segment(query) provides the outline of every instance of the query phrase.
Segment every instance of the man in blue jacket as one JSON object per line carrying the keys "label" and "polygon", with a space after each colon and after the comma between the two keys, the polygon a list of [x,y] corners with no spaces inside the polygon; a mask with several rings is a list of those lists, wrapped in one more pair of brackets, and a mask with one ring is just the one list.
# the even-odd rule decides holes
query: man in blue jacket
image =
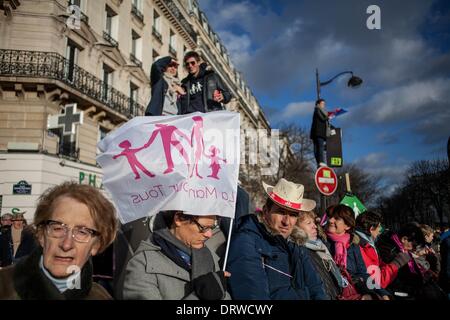
{"label": "man in blue jacket", "polygon": [[290,236],[298,218],[300,211],[309,211],[315,209],[315,201],[303,198],[304,186],[282,179],[273,187],[262,182],[268,198],[261,214],[257,215],[250,214],[242,217],[242,223],[232,237],[228,259],[227,270],[233,275],[229,279],[229,288],[233,299],[284,300],[324,300],[329,299],[323,287],[323,282],[316,273],[308,254],[305,249],[290,241]]}

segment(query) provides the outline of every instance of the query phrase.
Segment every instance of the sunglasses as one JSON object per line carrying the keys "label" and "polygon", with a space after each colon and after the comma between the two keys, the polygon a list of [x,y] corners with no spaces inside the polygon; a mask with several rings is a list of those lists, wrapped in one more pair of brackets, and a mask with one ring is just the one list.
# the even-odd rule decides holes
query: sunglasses
{"label": "sunglasses", "polygon": [[167,66],[170,67],[178,67],[178,64],[176,63],[171,63]]}
{"label": "sunglasses", "polygon": [[187,61],[189,62],[185,62],[185,66],[188,67],[190,65],[191,66],[195,66],[197,63],[197,61]]}

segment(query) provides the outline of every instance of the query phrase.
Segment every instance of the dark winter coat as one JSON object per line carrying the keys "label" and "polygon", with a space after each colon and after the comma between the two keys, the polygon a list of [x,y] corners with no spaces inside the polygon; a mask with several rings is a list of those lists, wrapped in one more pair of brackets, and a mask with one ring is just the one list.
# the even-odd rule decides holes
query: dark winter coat
{"label": "dark winter coat", "polygon": [[96,283],[92,282],[92,267],[89,261],[84,266],[81,271],[80,289],[69,289],[62,293],[57,288],[39,267],[39,263],[43,248],[39,247],[28,256],[22,259],[16,264],[0,270],[0,300],[76,300],[80,299],[85,300],[111,300],[111,297],[103,287]]}
{"label": "dark winter coat", "polygon": [[281,235],[270,232],[266,225],[255,215],[251,214],[244,217],[239,229],[232,236],[228,259],[227,269],[232,275],[229,279],[229,287],[233,299],[280,300],[325,300],[329,299],[324,289],[322,281],[317,274],[313,266],[308,253],[305,248],[285,239]]}
{"label": "dark winter coat", "polygon": [[328,117],[321,112],[320,108],[316,106],[314,110],[313,118],[311,127],[310,136],[311,139],[321,138],[326,139],[327,137],[327,127],[329,126]]}
{"label": "dark winter coat", "polygon": [[172,57],[168,56],[169,57],[164,57],[156,61],[152,64],[150,78],[150,82],[152,93],[151,99],[147,107],[145,112],[145,116],[158,116],[162,115],[164,105],[164,101],[166,93],[168,89],[168,85],[163,76],[164,71],[168,66],[172,60]]}
{"label": "dark winter coat", "polygon": [[[414,259],[412,259],[414,272],[411,271],[408,264],[400,268],[397,276],[386,289],[397,299],[416,300],[437,300],[446,298],[442,290],[432,278],[422,273]],[[387,232],[379,236],[376,243],[381,260],[385,263],[391,263],[400,251],[400,250],[392,239],[393,232]]]}
{"label": "dark winter coat", "polygon": [[36,240],[34,236],[33,230],[29,227],[25,226],[22,231],[21,236],[21,241],[19,246],[14,257],[13,252],[13,244],[11,231],[12,225],[7,227],[2,227],[2,230],[0,234],[0,266],[5,267],[11,265],[15,260],[25,256],[31,253],[38,245]]}
{"label": "dark winter coat", "polygon": [[[201,79],[203,88],[202,92],[203,104],[206,112],[222,110],[224,109],[221,103],[215,101],[214,102],[213,95],[215,90],[218,90],[222,92],[224,99],[222,102],[223,104],[227,104],[231,99],[231,94],[230,92],[223,83],[219,76],[212,70],[208,69],[206,63],[201,63],[200,70],[197,79]],[[180,99],[180,110],[179,114],[187,114],[193,112],[189,107],[190,101],[190,96],[191,84],[195,77],[191,74],[182,80],[182,85],[186,91],[186,95],[182,96]]]}

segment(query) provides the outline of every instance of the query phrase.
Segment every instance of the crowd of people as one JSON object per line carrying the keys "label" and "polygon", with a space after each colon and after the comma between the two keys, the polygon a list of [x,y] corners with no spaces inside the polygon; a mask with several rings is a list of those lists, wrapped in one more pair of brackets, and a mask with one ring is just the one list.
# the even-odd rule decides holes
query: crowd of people
{"label": "crowd of people", "polygon": [[[450,276],[449,259],[450,231],[447,224],[438,232],[429,226],[411,222],[396,230],[391,230],[385,226],[381,215],[375,212],[367,211],[357,216],[350,207],[340,204],[329,206],[324,215],[316,216],[316,201],[304,197],[304,185],[281,178],[274,186],[261,182],[267,198],[262,209],[252,210],[244,190],[238,186],[235,221],[220,217],[220,212],[212,212],[208,215],[186,214],[183,209],[160,212],[147,221],[149,232],[132,251],[131,256],[113,256],[111,264],[124,266],[124,279],[113,288],[94,277],[93,258],[112,247],[117,236],[121,232],[114,206],[99,190],[91,186],[68,182],[50,188],[39,197],[32,225],[28,226],[21,211],[17,209],[2,216],[0,234],[0,299],[108,299],[239,300],[447,300],[450,296]],[[183,62],[190,75],[181,81],[177,79],[178,62],[169,56],[156,59],[151,70],[152,97],[146,111],[146,116],[172,115],[223,110],[231,95],[218,76],[207,65],[196,52],[187,52]],[[312,129],[317,163],[323,165],[323,143],[329,130],[323,100],[317,102],[315,116],[320,128]],[[229,234],[231,235],[229,250],[223,250]]]}
{"label": "crowd of people", "polygon": [[[122,299],[218,300],[225,299],[248,300],[445,300],[449,299],[449,257],[450,231],[447,225],[440,234],[427,225],[409,222],[397,230],[386,229],[380,214],[368,210],[355,218],[352,208],[340,204],[330,206],[326,211],[325,223],[321,225],[314,211],[315,201],[304,198],[304,186],[281,178],[275,186],[262,183],[268,197],[262,209],[255,212],[242,211],[233,225],[227,263],[223,269],[224,251],[211,244],[225,234],[218,214],[203,216],[189,215],[180,210],[160,212],[150,220],[151,231],[125,263],[125,278],[120,289]],[[115,296],[109,289],[93,280],[92,258],[113,244],[119,225],[114,207],[95,187],[66,182],[49,189],[40,197],[32,225],[24,227],[23,213],[3,214],[0,238],[1,246],[0,299],[111,299]]]}

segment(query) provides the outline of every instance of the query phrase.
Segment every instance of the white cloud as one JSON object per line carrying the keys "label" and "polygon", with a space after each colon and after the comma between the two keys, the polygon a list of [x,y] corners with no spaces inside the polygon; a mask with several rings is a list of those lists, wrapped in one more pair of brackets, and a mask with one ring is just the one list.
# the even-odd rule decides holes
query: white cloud
{"label": "white cloud", "polygon": [[313,113],[314,109],[314,106],[315,102],[313,101],[306,101],[304,102],[292,102],[287,105],[282,111],[281,113],[275,114],[277,121],[282,121],[293,120],[294,118],[303,117],[307,117],[305,116],[311,117]]}
{"label": "white cloud", "polygon": [[232,60],[237,67],[241,68],[244,64],[245,66],[250,59],[251,55],[251,39],[247,34],[237,35],[227,31],[220,31],[221,38],[229,53]]}
{"label": "white cloud", "polygon": [[396,121],[402,119],[417,118],[433,109],[423,107],[444,103],[448,100],[448,91],[450,87],[450,79],[437,79],[420,82],[416,82],[403,86],[383,91],[376,94],[370,99],[365,108],[367,113],[365,119],[377,122]]}

